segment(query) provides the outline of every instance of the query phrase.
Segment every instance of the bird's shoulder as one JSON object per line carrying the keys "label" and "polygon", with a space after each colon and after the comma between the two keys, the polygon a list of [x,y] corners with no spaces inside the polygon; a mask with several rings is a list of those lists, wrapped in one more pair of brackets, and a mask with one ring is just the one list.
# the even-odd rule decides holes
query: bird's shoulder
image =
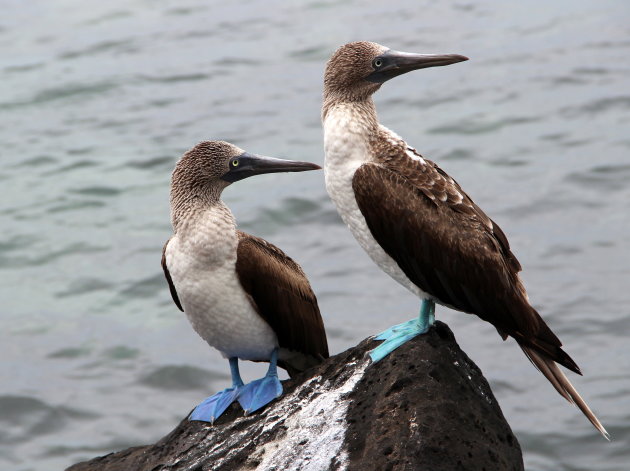
{"label": "bird's shoulder", "polygon": [[277,247],[261,238],[239,231],[237,231],[239,241],[237,253],[236,271],[243,288],[250,297],[252,304],[265,321],[270,325],[278,337],[279,346],[311,355],[318,359],[328,358],[328,350],[326,336],[316,297],[306,276],[299,265]]}
{"label": "bird's shoulder", "polygon": [[376,161],[362,165],[361,171],[355,174],[355,178],[367,180],[374,179],[372,183],[364,182],[369,185],[377,182],[385,185],[387,180],[394,181],[415,193],[421,195],[432,203],[430,207],[449,215],[462,223],[473,226],[490,237],[488,241],[499,249],[514,270],[521,271],[521,265],[511,251],[507,238],[502,230],[472,199],[462,188],[456,180],[434,162],[424,157],[413,147],[407,144],[399,135],[380,125],[378,138],[371,148]]}
{"label": "bird's shoulder", "polygon": [[247,257],[255,257],[259,258],[264,257],[268,263],[280,264],[288,270],[294,271],[304,276],[302,268],[282,250],[273,244],[259,237],[237,230],[238,243],[238,254]]}
{"label": "bird's shoulder", "polygon": [[238,242],[236,269],[242,282],[255,276],[259,280],[264,280],[264,284],[273,284],[308,299],[315,297],[304,271],[293,259],[276,246],[265,240],[239,230],[237,232]]}
{"label": "bird's shoulder", "polygon": [[408,184],[416,188],[436,205],[449,207],[457,212],[474,215],[482,221],[485,225],[489,226],[490,219],[475,204],[457,182],[434,162],[422,156],[419,152],[391,130],[381,126],[376,141],[373,146],[372,151],[376,158],[376,163],[404,180]]}

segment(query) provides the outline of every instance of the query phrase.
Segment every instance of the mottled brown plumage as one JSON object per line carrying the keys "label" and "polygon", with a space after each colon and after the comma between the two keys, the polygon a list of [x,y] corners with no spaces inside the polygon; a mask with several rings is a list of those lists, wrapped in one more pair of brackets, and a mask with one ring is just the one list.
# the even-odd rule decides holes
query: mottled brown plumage
{"label": "mottled brown plumage", "polygon": [[[525,290],[518,276],[518,262],[512,254],[500,228],[494,223],[468,198],[454,181],[450,182],[439,173],[434,163],[427,161],[414,173],[400,172],[385,163],[372,163],[361,166],[354,175],[353,186],[357,201],[372,234],[382,247],[397,263],[410,280],[439,303],[467,313],[473,313],[494,325],[502,336],[511,335],[521,344],[544,353],[578,374],[580,369],[561,348],[561,343],[527,301]],[[465,196],[463,201],[450,196],[459,194]],[[378,201],[387,201],[387,206],[381,205]]]}
{"label": "mottled brown plumage", "polygon": [[239,242],[237,252],[236,271],[243,289],[249,294],[253,306],[264,320],[269,324],[278,337],[279,346],[308,356],[300,361],[280,361],[279,365],[286,369],[292,375],[296,372],[318,363],[329,356],[325,332],[316,297],[302,268],[277,247],[262,239],[238,230]]}
{"label": "mottled brown plumage", "polygon": [[[494,325],[502,338],[513,337],[527,356],[564,398],[578,406],[596,428],[608,439],[605,429],[558,367],[556,362],[579,374],[581,370],[562,348],[561,342],[531,305],[519,275],[521,266],[511,250],[505,234],[471,199],[451,177],[434,163],[426,159],[393,132],[379,124],[371,95],[387,80],[412,70],[461,62],[468,58],[457,55],[420,55],[392,51],[376,43],[356,42],[339,47],[326,65],[322,114],[325,133],[327,187],[342,216],[364,248],[385,271],[412,291],[417,287],[421,296],[464,312],[474,314]],[[357,205],[364,220],[356,213],[353,203]],[[348,181],[353,192],[345,190]]]}
{"label": "mottled brown plumage", "polygon": [[[362,79],[373,71],[367,58],[375,56],[387,49],[373,42],[360,41],[352,43],[352,47],[342,47],[335,52],[329,61],[324,74],[324,103],[322,109],[322,116],[325,116],[330,105],[339,101],[352,102],[361,102],[367,100],[380,88],[380,84],[371,83]],[[334,68],[329,64],[335,64]]]}
{"label": "mottled brown plumage", "polygon": [[[320,362],[329,355],[325,331],[317,301],[306,276],[298,264],[276,247],[264,240],[237,230],[231,211],[221,200],[222,191],[233,181],[262,173],[299,171],[319,169],[317,165],[305,162],[283,160],[250,154],[229,143],[221,141],[205,141],[190,149],[178,162],[172,176],[171,193],[171,218],[174,234],[163,247],[161,263],[173,301],[180,310],[185,311],[196,331],[213,346],[221,345],[226,356],[239,357],[240,351],[253,361],[268,361],[273,349],[279,348],[279,364],[292,375]],[[268,343],[269,352],[259,353]],[[265,346],[252,345],[259,341]]]}
{"label": "mottled brown plumage", "polygon": [[172,174],[170,194],[171,218],[174,230],[176,231],[183,216],[196,208],[215,204],[220,200],[221,192],[230,184],[220,178],[229,171],[229,159],[242,154],[243,150],[232,144],[224,141],[202,141],[187,151],[177,163]]}
{"label": "mottled brown plumage", "polygon": [[[237,231],[239,241],[237,249],[236,272],[243,288],[249,296],[253,307],[277,335],[279,347],[295,352],[295,356],[278,362],[279,366],[287,370],[291,376],[328,358],[329,354],[325,330],[316,297],[306,276],[300,266],[276,246],[262,239],[241,231]],[[164,247],[161,263],[173,301],[180,310],[184,312],[166,264],[165,251],[168,240]]]}

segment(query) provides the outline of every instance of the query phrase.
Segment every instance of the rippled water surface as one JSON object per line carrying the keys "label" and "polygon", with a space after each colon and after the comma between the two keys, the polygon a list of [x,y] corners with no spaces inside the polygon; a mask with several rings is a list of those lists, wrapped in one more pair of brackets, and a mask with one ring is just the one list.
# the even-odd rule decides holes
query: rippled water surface
{"label": "rippled water surface", "polygon": [[[200,140],[222,138],[254,152],[323,163],[320,114],[322,66],[337,45],[356,39],[370,39],[403,51],[465,53],[470,62],[413,73],[386,84],[376,97],[380,119],[452,175],[504,229],[522,263],[530,296],[586,374],[574,381],[615,438],[611,444],[602,440],[578,411],[565,403],[511,342],[502,343],[493,328],[476,318],[438,307],[438,317],[450,324],[463,348],[484,370],[522,446],[528,470],[622,470],[630,463],[630,249],[630,63],[630,4],[621,1],[437,2],[410,0],[395,2],[253,2],[113,0],[105,2],[3,0],[0,18],[0,163],[0,301],[0,470],[51,470],[129,446],[152,442],[169,432],[196,403],[229,382],[227,363],[198,337],[172,303],[159,266],[162,243],[169,237],[168,190],[170,172],[181,153]],[[419,302],[370,262],[342,224],[326,194],[321,171],[297,175],[269,175],[233,185],[224,195],[243,229],[271,240],[302,264],[319,297],[333,354],[350,347],[365,337],[415,314]],[[258,365],[243,369],[249,379],[262,372]]]}

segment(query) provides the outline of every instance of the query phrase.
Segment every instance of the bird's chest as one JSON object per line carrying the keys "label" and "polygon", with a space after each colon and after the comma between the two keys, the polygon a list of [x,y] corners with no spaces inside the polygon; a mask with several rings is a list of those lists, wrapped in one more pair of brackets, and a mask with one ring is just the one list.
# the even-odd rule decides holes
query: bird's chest
{"label": "bird's chest", "polygon": [[354,174],[359,167],[374,160],[371,154],[366,129],[359,123],[354,122],[351,113],[330,112],[324,121],[325,175],[327,190],[337,209],[342,219],[348,226],[357,241],[379,267],[393,278],[418,296],[426,296],[416,285],[412,283],[400,268],[395,260],[387,254],[373,236],[359,207],[352,186]]}
{"label": "bird's chest", "polygon": [[276,336],[267,323],[263,321],[252,305],[241,285],[235,269],[238,241],[235,228],[217,227],[217,223],[210,220],[195,224],[195,232],[186,231],[184,236],[179,233],[170,240],[166,252],[166,260],[169,271],[185,313],[194,329],[205,341],[222,352],[224,356],[253,360],[267,360],[271,351],[277,344]]}
{"label": "bird's chest", "polygon": [[352,113],[346,110],[331,110],[324,121],[325,175],[326,187],[329,194],[342,218],[357,238],[369,232],[365,220],[358,207],[352,186],[352,182],[355,171],[363,164],[372,160],[369,151],[367,133],[370,131],[354,119]]}

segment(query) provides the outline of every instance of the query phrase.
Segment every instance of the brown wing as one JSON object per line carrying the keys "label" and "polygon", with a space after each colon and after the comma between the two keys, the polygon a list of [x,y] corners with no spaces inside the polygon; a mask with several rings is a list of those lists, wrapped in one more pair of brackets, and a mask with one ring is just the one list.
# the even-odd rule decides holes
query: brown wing
{"label": "brown wing", "polygon": [[241,284],[252,300],[261,317],[272,327],[277,336],[280,347],[306,354],[321,360],[329,356],[326,336],[316,297],[312,290],[308,280],[300,266],[275,246],[260,238],[238,231],[239,243],[237,253],[236,270]]}
{"label": "brown wing", "polygon": [[371,163],[360,166],[353,178],[353,188],[358,205],[374,238],[414,284],[443,304],[465,312],[472,313],[493,324],[502,335],[510,335],[521,343],[544,353],[573,371],[580,372],[576,364],[560,349],[561,343],[529,303],[518,275],[520,265],[510,250],[505,234],[470,199],[452,179],[430,161],[414,162],[393,168],[381,164]]}
{"label": "brown wing", "polygon": [[171,239],[168,239],[163,248],[162,253],[161,263],[166,279],[168,283],[170,292],[173,300],[177,307],[183,312],[183,308],[179,299],[174,285],[167,266],[165,252],[166,254],[166,248]]}

